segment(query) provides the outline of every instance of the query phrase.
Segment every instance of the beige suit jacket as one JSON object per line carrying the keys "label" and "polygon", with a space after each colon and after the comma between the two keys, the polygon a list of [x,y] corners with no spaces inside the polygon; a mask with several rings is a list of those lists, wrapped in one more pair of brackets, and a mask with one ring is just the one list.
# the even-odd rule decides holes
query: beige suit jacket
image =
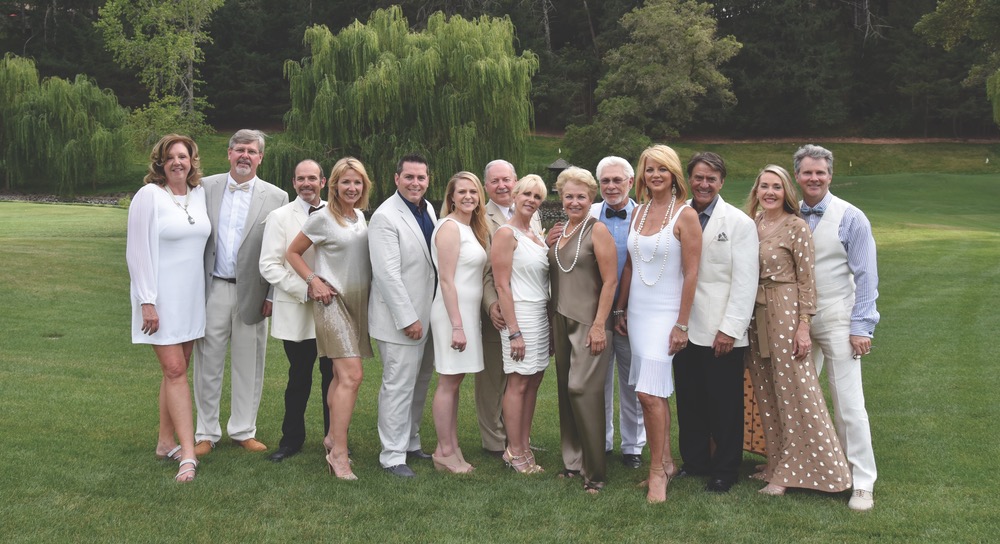
{"label": "beige suit jacket", "polygon": [[[264,319],[261,310],[270,285],[260,274],[259,263],[265,219],[270,212],[288,203],[288,196],[286,192],[267,182],[258,179],[254,186],[251,202],[237,253],[236,269],[237,273],[236,283],[238,302],[238,312],[241,319],[247,325],[258,323]],[[211,274],[214,269],[217,249],[217,231],[223,191],[227,190],[228,172],[202,178],[202,184],[205,188],[207,207],[212,227],[205,253],[206,286],[211,285]]]}
{"label": "beige suit jacket", "polygon": [[[373,273],[369,304],[368,323],[370,336],[378,340],[399,344],[414,345],[423,343],[429,336],[430,310],[435,288],[436,276],[429,249],[417,220],[397,191],[378,207],[368,225],[368,239]],[[424,335],[418,340],[409,339],[402,330],[418,320],[422,323]],[[434,211],[428,202],[427,212],[435,223],[437,219]]]}
{"label": "beige suit jacket", "polygon": [[720,196],[713,213],[704,229],[696,292],[689,320],[689,340],[696,345],[708,347],[713,345],[716,335],[720,331],[736,339],[734,346],[739,347],[748,346],[747,330],[753,309],[758,282],[758,258],[759,244],[755,223],[747,214],[725,202]]}
{"label": "beige suit jacket", "polygon": [[[300,199],[296,198],[294,201],[271,212],[266,218],[259,265],[261,276],[274,287],[272,296],[273,306],[271,325],[271,335],[278,339],[298,342],[315,337],[315,329],[312,302],[307,296],[308,286],[304,281],[285,260],[286,249],[300,232],[308,216]],[[315,269],[315,249],[311,247],[304,252],[303,257],[310,269]]]}

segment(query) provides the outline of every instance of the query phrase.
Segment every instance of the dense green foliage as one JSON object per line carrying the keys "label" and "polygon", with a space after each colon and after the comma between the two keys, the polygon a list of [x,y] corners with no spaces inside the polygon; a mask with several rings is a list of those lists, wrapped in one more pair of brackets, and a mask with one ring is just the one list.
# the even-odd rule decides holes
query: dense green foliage
{"label": "dense green foliage", "polygon": [[73,194],[79,185],[89,181],[92,188],[107,176],[115,176],[121,171],[127,156],[124,128],[127,114],[110,91],[101,89],[86,76],[79,75],[72,82],[55,76],[41,81],[32,61],[8,54],[0,62],[0,112],[3,122],[0,132],[0,173],[5,179],[7,189],[41,184],[51,191],[53,182],[59,194]]}
{"label": "dense green foliage", "polygon": [[431,190],[443,191],[444,183],[455,171],[477,168],[500,156],[519,164],[523,159],[532,115],[529,97],[530,79],[537,67],[537,60],[529,51],[517,56],[513,47],[514,30],[509,20],[484,17],[471,21],[457,16],[448,18],[439,12],[430,18],[424,31],[414,32],[398,7],[374,12],[366,24],[356,22],[335,35],[323,26],[312,27],[305,32],[311,55],[301,62],[290,61],[285,68],[291,90],[292,108],[286,116],[287,130],[283,146],[269,147],[264,173],[274,179],[288,179],[304,153],[328,164],[346,155],[362,158],[375,185],[374,197],[378,202],[394,190],[390,183],[397,159],[409,152],[420,152],[429,158],[432,179],[438,180]]}

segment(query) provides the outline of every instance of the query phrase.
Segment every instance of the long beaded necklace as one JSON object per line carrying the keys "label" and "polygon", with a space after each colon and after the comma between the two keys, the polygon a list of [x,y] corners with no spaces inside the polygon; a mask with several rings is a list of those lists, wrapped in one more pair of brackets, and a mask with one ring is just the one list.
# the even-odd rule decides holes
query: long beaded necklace
{"label": "long beaded necklace", "polygon": [[188,201],[190,193],[190,187],[185,184],[186,191],[183,205],[179,202],[171,189],[165,186],[163,187],[165,191],[169,194],[171,198],[177,207],[181,209],[187,216],[189,224],[194,225],[195,221],[188,211]]}
{"label": "long beaded necklace", "polygon": [[[586,218],[577,225],[577,226],[567,233],[565,229],[560,235],[560,243],[557,243],[554,252],[558,268],[564,273],[569,273],[574,269],[580,255],[582,243],[582,226],[586,223]],[[575,255],[571,265],[567,269],[562,266],[559,255],[560,245],[562,241],[571,237],[575,234],[577,230],[581,230],[580,237],[579,235]]]}
{"label": "long beaded necklace", "polygon": [[[653,261],[663,233],[668,222],[673,213],[676,201],[675,193],[671,198],[670,204],[661,224],[661,226],[655,240],[654,249],[648,260],[642,256],[639,246],[639,240],[652,203],[647,204],[641,217],[638,227],[637,235],[634,239],[633,245],[635,253],[639,258],[642,263],[649,263]],[[644,285],[650,287],[655,286],[660,279],[665,268],[670,247],[668,242],[665,249],[662,263],[656,278],[652,283],[646,281],[641,264],[637,264],[635,268],[638,269],[640,279]]]}

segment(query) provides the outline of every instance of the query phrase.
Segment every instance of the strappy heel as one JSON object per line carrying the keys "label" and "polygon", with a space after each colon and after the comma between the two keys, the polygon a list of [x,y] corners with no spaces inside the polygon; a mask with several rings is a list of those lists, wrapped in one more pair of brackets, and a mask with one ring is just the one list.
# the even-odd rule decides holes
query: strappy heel
{"label": "strappy heel", "polygon": [[436,470],[444,472],[449,472],[453,474],[466,474],[472,472],[475,468],[470,464],[465,461],[455,452],[448,456],[439,456],[432,453],[432,460]]}
{"label": "strappy heel", "polygon": [[502,458],[507,466],[522,474],[532,474],[532,469],[527,457],[523,454],[519,456],[513,454],[509,448],[505,448]]}
{"label": "strappy heel", "polygon": [[332,448],[326,456],[329,471],[331,475],[335,475],[338,479],[348,481],[354,481],[358,480],[357,476],[353,473],[349,459],[342,464],[347,466],[338,470],[337,463],[338,460],[334,458]]}

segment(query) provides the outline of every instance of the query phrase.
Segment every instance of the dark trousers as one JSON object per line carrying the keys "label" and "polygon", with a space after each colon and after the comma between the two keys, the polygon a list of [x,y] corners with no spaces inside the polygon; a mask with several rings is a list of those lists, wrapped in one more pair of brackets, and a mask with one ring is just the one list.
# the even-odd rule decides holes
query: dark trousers
{"label": "dark trousers", "polygon": [[[685,471],[731,482],[737,481],[742,456],[743,442],[743,408],[744,348],[735,348],[728,354],[719,358],[715,357],[713,348],[691,344],[674,356],[673,362],[676,395],[679,447]],[[716,447],[712,452],[712,441]]]}
{"label": "dark trousers", "polygon": [[[283,340],[285,353],[289,361],[288,381],[285,393],[285,411],[282,426],[282,437],[278,446],[300,450],[305,440],[305,413],[312,385],[313,370],[317,355],[317,348],[315,339],[310,339],[300,342]],[[329,428],[329,408],[326,401],[329,388],[333,378],[332,360],[323,356],[320,360],[320,367],[322,391],[321,403],[323,407],[324,421],[322,436],[325,436]]]}

